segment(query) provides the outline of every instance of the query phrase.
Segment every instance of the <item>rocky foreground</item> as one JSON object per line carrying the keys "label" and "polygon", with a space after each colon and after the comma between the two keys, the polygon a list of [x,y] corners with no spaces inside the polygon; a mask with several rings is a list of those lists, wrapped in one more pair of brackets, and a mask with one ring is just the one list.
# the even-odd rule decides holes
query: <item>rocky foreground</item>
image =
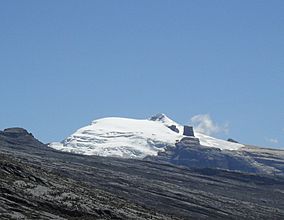
{"label": "rocky foreground", "polygon": [[[282,175],[258,174],[206,168],[201,169],[180,167],[160,161],[122,159],[79,155],[57,151],[50,148],[40,142],[24,129],[17,129],[13,128],[0,132],[0,219],[284,219],[284,179]],[[249,150],[251,154],[256,154],[253,150]],[[267,157],[265,161],[271,161]]]}

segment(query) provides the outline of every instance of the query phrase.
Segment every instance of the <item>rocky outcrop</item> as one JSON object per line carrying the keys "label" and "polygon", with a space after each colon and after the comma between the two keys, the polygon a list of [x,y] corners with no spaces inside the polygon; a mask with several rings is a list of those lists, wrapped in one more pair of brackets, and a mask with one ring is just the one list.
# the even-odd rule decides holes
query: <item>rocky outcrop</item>
{"label": "rocky outcrop", "polygon": [[39,141],[30,133],[26,130],[22,128],[8,128],[3,131],[0,131],[0,140],[1,148],[8,148],[8,149],[12,148],[21,149],[24,151],[32,151],[37,148],[41,148],[45,149],[49,147]]}
{"label": "rocky outcrop", "polygon": [[194,133],[193,128],[194,127],[185,125],[184,128],[183,135],[188,136],[193,136],[194,138]]}
{"label": "rocky outcrop", "polygon": [[18,128],[16,127],[14,128],[10,128],[4,129],[4,131],[0,133],[3,135],[7,136],[14,137],[14,138],[27,135],[31,135],[32,137],[32,134],[27,132],[28,131],[22,128]]}
{"label": "rocky outcrop", "polygon": [[185,137],[180,140],[177,144],[178,147],[180,145],[185,146],[200,146],[200,142],[199,139],[192,136],[188,136],[190,137]]}
{"label": "rocky outcrop", "polygon": [[230,138],[226,140],[233,143],[239,143],[239,142],[231,138]]}
{"label": "rocky outcrop", "polygon": [[284,176],[284,151],[279,150],[255,148],[250,146],[248,146],[239,151],[221,150],[218,148],[209,147],[200,145],[199,139],[194,137],[185,137],[177,142],[175,147],[168,147],[165,151],[161,152],[160,151],[156,157],[147,157],[154,161],[167,162],[192,168],[205,168],[222,169],[241,172],[255,173]]}
{"label": "rocky outcrop", "polygon": [[168,128],[177,133],[179,133],[179,130],[176,125],[170,125],[172,126],[167,126]]}

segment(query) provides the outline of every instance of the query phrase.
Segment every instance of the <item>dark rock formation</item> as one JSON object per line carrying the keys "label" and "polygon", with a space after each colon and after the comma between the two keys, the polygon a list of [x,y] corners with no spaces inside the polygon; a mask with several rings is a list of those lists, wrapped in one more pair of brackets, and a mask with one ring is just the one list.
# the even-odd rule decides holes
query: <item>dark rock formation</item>
{"label": "dark rock formation", "polygon": [[26,130],[22,128],[6,128],[8,129],[4,129],[3,133],[1,130],[1,134],[5,136],[16,137],[24,136],[27,135],[31,135],[32,137],[32,134],[28,133],[27,130]]}
{"label": "dark rock formation", "polygon": [[177,133],[179,133],[179,129],[175,126],[177,125],[170,125],[172,126],[168,126],[168,128]]}
{"label": "dark rock formation", "polygon": [[279,150],[255,148],[250,146],[243,148],[239,151],[221,150],[217,148],[209,147],[200,145],[198,138],[192,137],[185,137],[177,142],[175,147],[168,147],[164,152],[159,152],[157,156],[146,158],[155,161],[164,162],[168,162],[173,164],[186,166],[186,167],[222,169],[235,171],[274,175],[279,175],[284,176],[284,150]]}
{"label": "dark rock formation", "polygon": [[168,117],[164,114],[160,113],[158,114],[153,116],[148,120],[155,121],[162,121],[166,118]]}
{"label": "dark rock formation", "polygon": [[188,136],[194,136],[194,133],[193,128],[194,127],[185,125],[184,128],[184,130],[183,135]]}
{"label": "dark rock formation", "polygon": [[186,137],[176,144],[176,148],[169,148],[164,152],[159,153],[157,157],[152,157],[152,160],[168,162],[173,164],[180,165],[193,168],[213,168],[231,170],[236,171],[256,173],[262,173],[266,172],[256,165],[257,163],[250,158],[248,158],[242,154],[228,151],[222,151],[217,148],[208,147],[200,145],[198,138]]}
{"label": "dark rock formation", "polygon": [[233,143],[239,143],[239,142],[231,138],[230,138],[226,140]]}
{"label": "dark rock formation", "polygon": [[200,142],[199,139],[192,136],[188,137],[185,137],[180,140],[181,141],[177,143],[177,145],[190,146],[200,146]]}
{"label": "dark rock formation", "polygon": [[[28,151],[32,150],[31,148],[47,148],[47,146],[42,143],[36,139],[35,139],[33,135],[24,129],[22,128],[8,128],[3,131],[0,131],[0,143],[2,143],[2,149],[8,145],[9,147],[16,148],[21,148],[25,151]],[[27,150],[27,146],[32,147]]]}
{"label": "dark rock formation", "polygon": [[8,128],[4,129],[4,133],[11,133],[26,134],[30,134],[27,132],[28,131],[24,129],[19,127],[15,127],[13,128]]}

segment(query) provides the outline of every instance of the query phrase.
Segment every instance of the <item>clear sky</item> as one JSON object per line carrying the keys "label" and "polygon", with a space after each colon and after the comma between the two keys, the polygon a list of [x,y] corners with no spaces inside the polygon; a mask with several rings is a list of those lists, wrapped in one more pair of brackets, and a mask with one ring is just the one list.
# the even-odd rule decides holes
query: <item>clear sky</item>
{"label": "clear sky", "polygon": [[237,0],[233,1],[221,0],[196,1],[190,0],[179,1],[153,0],[88,1],[54,0],[43,1],[35,0],[2,0],[0,4],[0,129],[15,126],[25,127],[43,142],[59,141],[94,119],[109,116],[118,116],[136,118],[147,118],[156,113],[163,112],[173,119],[184,124],[191,123],[192,116],[208,114],[217,129],[215,135],[223,138],[232,137],[240,142],[273,147],[284,147],[284,0],[268,0]]}

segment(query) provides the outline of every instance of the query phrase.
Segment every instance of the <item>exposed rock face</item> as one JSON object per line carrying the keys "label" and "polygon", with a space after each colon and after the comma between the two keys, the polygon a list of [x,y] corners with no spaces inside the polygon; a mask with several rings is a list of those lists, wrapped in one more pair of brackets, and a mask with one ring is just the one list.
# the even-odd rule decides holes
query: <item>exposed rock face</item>
{"label": "exposed rock face", "polygon": [[217,148],[203,146],[199,144],[199,139],[194,137],[185,137],[177,143],[175,147],[169,147],[163,152],[159,152],[157,157],[150,157],[146,158],[156,161],[160,161],[168,162],[173,164],[187,166],[187,167],[224,169],[229,170],[243,172],[266,174],[279,175],[284,176],[284,151],[279,150],[255,148],[248,146],[240,151],[221,150]]}
{"label": "exposed rock face", "polygon": [[4,129],[4,131],[0,133],[3,135],[13,137],[18,137],[27,135],[31,135],[32,137],[32,134],[28,133],[27,130],[26,130],[22,128],[6,128],[8,129]]}
{"label": "exposed rock face", "polygon": [[231,138],[230,137],[227,141],[234,143],[239,143],[239,142]]}
{"label": "exposed rock face", "polygon": [[150,118],[149,120],[156,121],[161,121],[168,120],[168,119],[166,115],[162,113],[159,113],[155,115]]}
{"label": "exposed rock face", "polygon": [[169,148],[164,152],[159,153],[157,157],[152,157],[153,160],[160,161],[164,161],[169,162],[173,164],[180,165],[197,168],[214,168],[238,171],[256,173],[261,173],[265,172],[253,163],[251,158],[248,158],[241,154],[239,155],[232,152],[227,151],[223,151],[217,148],[207,147],[200,145],[198,138],[190,137],[186,137],[176,144],[176,148]]}
{"label": "exposed rock face", "polygon": [[188,136],[194,136],[194,133],[193,128],[194,127],[185,125],[184,128],[184,130],[183,135]]}
{"label": "exposed rock face", "polygon": [[34,148],[47,148],[47,146],[42,143],[36,139],[35,139],[33,135],[26,130],[22,128],[8,128],[3,131],[0,131],[0,144],[2,144],[2,149],[6,147],[7,146],[15,148],[21,148],[25,151],[27,151],[27,148],[24,146],[28,146]]}
{"label": "exposed rock face", "polygon": [[179,133],[179,130],[176,125],[170,125],[172,126],[168,126],[168,128],[177,133]]}
{"label": "exposed rock face", "polygon": [[158,215],[153,216],[150,209],[146,209],[138,205],[134,204],[96,187],[91,188],[86,184],[68,177],[60,174],[61,171],[55,172],[37,165],[30,163],[21,163],[18,158],[14,158],[10,155],[4,155],[0,153],[0,219],[58,219],[62,220],[67,219],[128,219],[132,216],[136,219],[170,219],[165,215]]}
{"label": "exposed rock face", "polygon": [[194,146],[200,146],[200,142],[199,139],[192,136],[188,136],[190,137],[185,137],[181,139],[179,143],[176,145],[191,146],[189,147]]}

